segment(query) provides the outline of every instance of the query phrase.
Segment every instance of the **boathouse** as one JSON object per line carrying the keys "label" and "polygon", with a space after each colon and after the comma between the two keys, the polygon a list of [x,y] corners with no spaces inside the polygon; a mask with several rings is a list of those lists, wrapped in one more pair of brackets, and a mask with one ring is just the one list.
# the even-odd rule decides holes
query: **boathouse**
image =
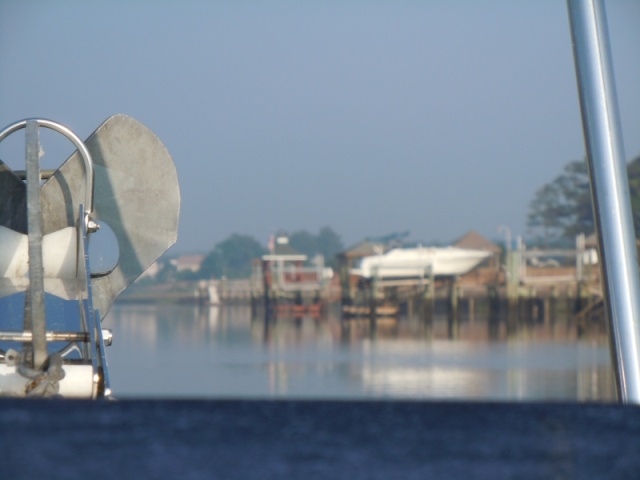
{"label": "boathouse", "polygon": [[270,252],[254,262],[254,279],[261,279],[262,295],[266,311],[280,315],[294,315],[319,314],[326,300],[325,290],[333,274],[332,270],[324,267],[324,259],[321,255],[317,255],[308,266],[304,264],[309,260],[307,256],[295,250],[289,243],[289,239],[281,234],[269,243]]}

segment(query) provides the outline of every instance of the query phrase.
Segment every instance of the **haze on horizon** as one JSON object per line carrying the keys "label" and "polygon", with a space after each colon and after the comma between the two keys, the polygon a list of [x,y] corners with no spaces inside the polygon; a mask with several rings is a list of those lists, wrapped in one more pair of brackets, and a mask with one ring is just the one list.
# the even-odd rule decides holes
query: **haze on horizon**
{"label": "haze on horizon", "polygon": [[[28,117],[45,117],[64,123],[84,139],[110,115],[123,112],[145,123],[164,142],[176,163],[182,191],[181,226],[175,252],[207,251],[233,233],[248,234],[266,244],[270,234],[279,229],[315,232],[329,225],[348,246],[365,237],[409,230],[413,240],[448,242],[473,229],[492,239],[504,238],[497,226],[507,225],[514,236],[525,235],[528,205],[537,190],[560,173],[565,164],[585,156],[566,3],[550,0],[525,2],[445,0],[424,2],[402,1],[183,1],[41,2],[0,2],[0,126]],[[640,155],[640,54],[640,1],[620,0],[606,3],[627,161]],[[0,148],[0,156],[16,169],[22,160],[8,159]]]}

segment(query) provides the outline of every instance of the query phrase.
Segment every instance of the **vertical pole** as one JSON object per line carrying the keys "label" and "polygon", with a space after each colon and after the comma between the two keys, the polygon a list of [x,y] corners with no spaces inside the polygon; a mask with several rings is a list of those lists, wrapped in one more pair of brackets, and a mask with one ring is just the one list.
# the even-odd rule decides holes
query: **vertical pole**
{"label": "vertical pole", "polygon": [[341,301],[343,310],[344,312],[344,307],[352,304],[352,294],[350,286],[349,263],[349,259],[346,254],[342,253],[339,257],[339,268],[341,287]]}
{"label": "vertical pole", "polygon": [[429,296],[429,314],[431,321],[435,315],[436,301],[436,290],[434,270],[434,266],[435,265],[431,264],[429,272],[428,294]]}
{"label": "vertical pole", "polygon": [[619,399],[625,403],[640,403],[640,365],[638,352],[640,308],[640,282],[628,183],[625,167],[625,162],[607,28],[606,15],[602,0],[567,0],[571,27],[576,71],[596,224],[599,238],[601,266],[609,326],[612,361],[614,365]]}
{"label": "vertical pole", "polygon": [[449,280],[449,305],[450,313],[452,317],[457,318],[458,314],[459,296],[459,291],[457,283],[457,276]]}
{"label": "vertical pole", "polygon": [[271,286],[273,282],[273,273],[271,270],[271,264],[269,260],[264,260],[263,258],[262,263],[263,287],[263,298],[265,313],[265,320],[269,320],[272,314],[271,295]]}
{"label": "vertical pole", "polygon": [[515,251],[508,251],[509,255],[507,258],[507,277],[506,281],[507,303],[507,312],[508,322],[515,321],[517,314],[518,298],[520,286],[521,270],[521,261],[522,255],[521,246],[521,242],[518,242],[518,249]]}
{"label": "vertical pole", "polygon": [[583,281],[584,277],[584,271],[585,245],[585,235],[582,233],[576,236],[576,281],[579,282]]}
{"label": "vertical pole", "polygon": [[370,319],[373,326],[377,318],[377,302],[376,295],[378,287],[378,269],[376,266],[373,270],[373,274],[371,280],[369,284],[370,292]]}
{"label": "vertical pole", "polygon": [[28,292],[27,310],[25,319],[32,332],[33,337],[33,367],[41,370],[48,357],[47,351],[44,295],[42,236],[42,217],[40,199],[40,148],[38,124],[34,121],[27,121],[25,138],[26,142],[27,198],[29,273],[30,284]]}

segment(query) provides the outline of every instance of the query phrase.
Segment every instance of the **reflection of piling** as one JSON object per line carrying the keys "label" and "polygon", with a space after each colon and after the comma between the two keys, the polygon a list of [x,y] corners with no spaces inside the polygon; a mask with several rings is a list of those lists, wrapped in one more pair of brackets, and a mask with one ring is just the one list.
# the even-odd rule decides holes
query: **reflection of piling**
{"label": "reflection of piling", "polygon": [[447,318],[448,338],[452,340],[459,338],[460,332],[460,322],[458,317],[454,315],[451,311]]}
{"label": "reflection of piling", "polygon": [[492,340],[499,338],[500,328],[500,298],[498,293],[498,289],[496,285],[489,285],[487,292],[488,302],[488,338]]}
{"label": "reflection of piling", "polygon": [[577,287],[576,296],[574,308],[574,313],[577,314],[585,308],[589,302],[588,294],[588,290],[584,282],[578,282]]}
{"label": "reflection of piling", "polygon": [[433,274],[433,271],[430,267],[427,273],[428,279],[427,283],[421,282],[420,300],[421,316],[425,322],[429,322],[432,320],[435,313],[435,301],[436,293],[435,278]]}
{"label": "reflection of piling", "polygon": [[500,311],[500,300],[497,285],[489,285],[487,289],[488,309],[490,319],[491,318],[498,318]]}
{"label": "reflection of piling", "polygon": [[474,297],[466,298],[467,302],[467,311],[468,317],[470,322],[473,323],[475,322],[475,299]]}
{"label": "reflection of piling", "polygon": [[417,302],[419,307],[419,311],[420,317],[423,321],[428,322],[432,319],[434,312],[434,285],[430,282],[421,285],[421,287],[418,291],[417,295],[418,297]]}
{"label": "reflection of piling", "polygon": [[250,295],[250,298],[251,317],[254,318],[257,316],[258,304],[256,300],[256,297],[254,293],[253,288]]}
{"label": "reflection of piling", "polygon": [[519,303],[517,295],[510,295],[507,299],[507,311],[508,327],[510,327],[509,322],[515,323],[519,315]]}
{"label": "reflection of piling", "polygon": [[351,289],[351,285],[349,271],[349,261],[345,254],[338,256],[339,265],[339,269],[341,292],[341,303],[342,307],[348,306],[352,305],[353,301]]}
{"label": "reflection of piling", "polygon": [[556,287],[552,286],[549,293],[547,297],[543,299],[544,310],[543,315],[543,322],[546,324],[555,324],[558,305],[557,299],[558,295]]}
{"label": "reflection of piling", "polygon": [[449,283],[449,296],[448,294],[449,302],[449,312],[450,316],[454,318],[458,318],[459,297],[460,291],[457,283],[457,279],[452,279]]}
{"label": "reflection of piling", "polygon": [[460,331],[460,319],[458,313],[460,289],[457,282],[457,278],[453,278],[448,280],[448,329],[449,339],[455,339],[459,337]]}
{"label": "reflection of piling", "polygon": [[528,325],[529,324],[533,323],[534,318],[535,298],[536,290],[530,286],[525,292],[524,302],[521,302],[522,317]]}
{"label": "reflection of piling", "polygon": [[272,315],[273,311],[271,299],[272,294],[271,287],[271,273],[268,262],[266,260],[262,260],[263,284],[263,298],[265,313],[265,317],[268,318]]}
{"label": "reflection of piling", "polygon": [[521,264],[520,254],[519,249],[515,251],[508,250],[507,254],[506,263],[506,274],[507,316],[507,330],[512,329],[513,325],[509,324],[519,315],[519,303],[518,299],[519,295],[519,288]]}
{"label": "reflection of piling", "polygon": [[374,272],[374,275],[371,280],[368,284],[369,288],[369,303],[370,319],[372,324],[374,324],[377,316],[377,308],[376,293],[378,284],[377,277],[377,272]]}

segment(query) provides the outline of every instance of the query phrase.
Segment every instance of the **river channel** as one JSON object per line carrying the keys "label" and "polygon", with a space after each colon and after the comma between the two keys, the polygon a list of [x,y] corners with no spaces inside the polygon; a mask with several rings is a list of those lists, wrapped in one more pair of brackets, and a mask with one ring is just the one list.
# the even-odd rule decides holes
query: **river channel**
{"label": "river channel", "polygon": [[339,315],[330,313],[321,318],[282,318],[266,321],[262,318],[252,318],[249,306],[207,307],[165,304],[144,305],[116,304],[104,321],[104,326],[113,330],[114,342],[107,350],[112,390],[116,398],[191,399],[308,399],[381,400],[548,401],[606,402],[615,400],[614,376],[611,367],[606,330],[603,323],[584,330],[568,319],[522,324],[474,316],[453,321],[444,315],[427,322],[418,318],[379,319],[374,325],[368,320],[341,320]]}

